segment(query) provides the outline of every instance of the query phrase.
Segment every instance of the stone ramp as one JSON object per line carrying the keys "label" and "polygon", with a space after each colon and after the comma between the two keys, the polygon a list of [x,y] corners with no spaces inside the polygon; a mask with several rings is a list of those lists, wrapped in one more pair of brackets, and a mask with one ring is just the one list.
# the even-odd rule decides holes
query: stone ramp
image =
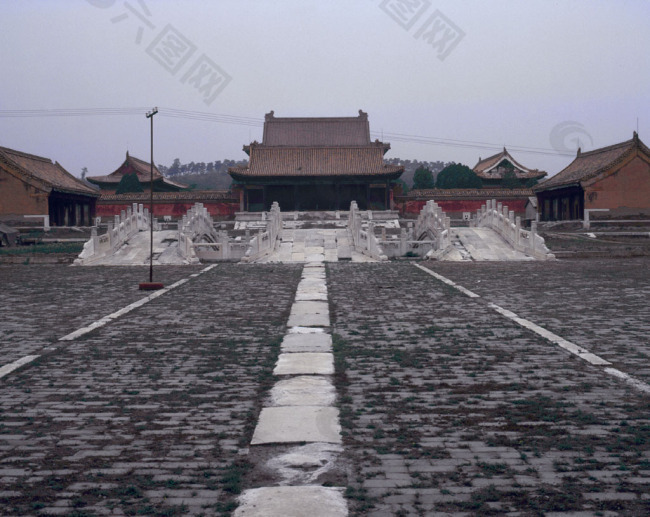
{"label": "stone ramp", "polygon": [[260,260],[260,262],[304,263],[309,262],[336,262],[340,260],[345,260],[355,262],[375,262],[372,258],[357,252],[352,248],[346,228],[322,228],[300,229],[293,228],[285,222],[285,227],[282,232],[281,241],[274,252]]}
{"label": "stone ramp", "polygon": [[452,228],[452,242],[456,240],[460,242],[460,245],[451,250],[442,260],[453,261],[471,260],[478,261],[526,261],[535,260],[534,258],[527,255],[514,249],[495,231],[487,228]]}

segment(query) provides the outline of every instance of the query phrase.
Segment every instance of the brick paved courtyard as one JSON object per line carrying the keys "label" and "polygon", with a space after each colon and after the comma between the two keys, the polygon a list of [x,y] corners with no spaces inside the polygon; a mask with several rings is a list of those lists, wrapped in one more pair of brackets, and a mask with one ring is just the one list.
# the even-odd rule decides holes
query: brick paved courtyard
{"label": "brick paved courtyard", "polygon": [[[617,369],[650,383],[650,308],[650,260],[631,259],[517,263],[451,264],[433,263],[427,266],[481,296],[473,300],[408,263],[366,264],[328,264],[328,286],[337,371],[335,377],[349,471],[346,490],[351,515],[650,515],[650,397],[489,309],[488,302],[496,303],[609,360]],[[43,354],[38,360],[0,380],[0,505],[5,515],[229,515],[241,489],[265,485],[256,477],[248,456],[249,443],[277,356],[302,266],[221,264],[126,315],[72,342],[57,342],[59,338],[145,296],[136,285],[146,277],[146,268],[74,268],[58,266],[2,266],[0,366],[30,354]],[[202,271],[203,266],[159,268],[165,285]]]}

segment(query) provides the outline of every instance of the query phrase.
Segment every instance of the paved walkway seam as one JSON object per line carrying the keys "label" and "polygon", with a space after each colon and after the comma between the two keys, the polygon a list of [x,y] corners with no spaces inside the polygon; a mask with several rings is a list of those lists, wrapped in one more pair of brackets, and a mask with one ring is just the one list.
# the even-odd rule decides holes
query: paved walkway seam
{"label": "paved walkway seam", "polygon": [[[595,354],[584,348],[579,346],[528,320],[519,316],[513,312],[492,303],[488,303],[488,307],[521,326],[530,330],[574,355],[584,360],[594,366],[610,366],[612,363]],[[646,393],[650,393],[650,385],[627,374],[617,369],[608,367],[603,369],[604,372],[626,382],[635,388]],[[413,264],[417,267],[444,283],[453,287],[461,292],[471,298],[480,298],[480,295],[472,292],[449,279],[429,269],[418,264]]]}
{"label": "paved walkway seam", "polygon": [[0,367],[0,379],[17,369],[26,364],[27,364],[40,357],[40,355],[28,355],[17,360],[4,366]]}
{"label": "paved walkway seam", "polygon": [[434,277],[444,283],[455,288],[467,296],[471,298],[478,298],[481,296],[457,284],[451,280],[429,269],[418,264],[413,264],[418,268]]}
{"label": "paved walkway seam", "polygon": [[[165,288],[159,290],[143,298],[90,324],[60,338],[59,341],[71,341],[107,324],[155,299],[180,286],[188,282],[191,278],[184,278]],[[194,277],[209,271],[217,266],[216,263],[205,268],[191,277]]]}
{"label": "paved walkway seam", "polygon": [[[589,351],[547,330],[524,318],[519,317],[514,313],[505,309],[493,303],[489,303],[488,306],[507,318],[532,331],[582,359],[594,366],[602,366],[611,365],[612,363]],[[604,372],[617,378],[623,380],[635,388],[650,394],[650,385],[614,368],[604,368]]]}
{"label": "paved walkway seam", "polygon": [[[193,274],[189,277],[178,281],[141,299],[90,324],[64,336],[58,339],[58,341],[71,341],[96,329],[100,328],[139,307],[188,282],[191,278],[196,277],[214,268],[218,265],[216,263],[205,268],[198,273]],[[0,368],[0,378],[4,377],[10,373],[40,357],[40,355],[29,355],[21,358]],[[57,348],[48,347],[43,350],[53,351]]]}

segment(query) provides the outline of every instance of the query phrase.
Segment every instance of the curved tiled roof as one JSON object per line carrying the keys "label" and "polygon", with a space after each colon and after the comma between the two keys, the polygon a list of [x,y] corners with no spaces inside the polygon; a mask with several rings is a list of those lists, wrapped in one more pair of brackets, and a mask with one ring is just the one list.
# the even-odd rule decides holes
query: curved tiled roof
{"label": "curved tiled roof", "polygon": [[53,190],[61,192],[86,195],[98,197],[99,192],[79,179],[75,177],[67,171],[57,162],[52,162],[50,159],[14,150],[8,148],[0,147],[0,154],[5,160],[11,164],[24,176],[28,179],[32,179],[38,182],[47,190]]}
{"label": "curved tiled roof", "polygon": [[[125,161],[113,172],[107,175],[99,176],[93,176],[86,178],[89,180],[94,182],[109,183],[119,183],[124,175],[124,169],[130,166],[134,169],[140,181],[149,181],[151,174],[150,163],[130,155],[127,150]],[[153,172],[153,177],[154,181],[162,177],[162,175],[154,163]]]}
{"label": "curved tiled roof", "polygon": [[485,159],[479,159],[479,161],[472,170],[480,177],[486,179],[499,179],[503,177],[503,173],[491,172],[504,158],[514,164],[516,177],[521,179],[540,178],[546,175],[546,171],[540,171],[536,169],[530,169],[517,162],[504,147],[502,151]]}
{"label": "curved tiled roof", "polygon": [[[107,175],[101,176],[93,176],[86,178],[91,182],[99,184],[119,184],[125,174],[125,170],[133,169],[138,177],[139,181],[143,183],[149,183],[151,176],[151,163],[130,155],[127,150],[125,161],[113,172]],[[188,188],[188,185],[182,184],[169,179],[162,175],[154,163],[153,172],[153,182],[160,181],[166,184],[179,188]]]}
{"label": "curved tiled roof", "polygon": [[378,145],[372,144],[364,146],[328,147],[270,147],[258,145],[251,147],[251,153],[248,167],[234,167],[229,169],[229,173],[233,176],[249,177],[290,177],[357,176],[388,176],[403,172],[403,167],[384,164],[383,159],[384,144]]}
{"label": "curved tiled roof", "polygon": [[268,146],[302,147],[323,146],[358,146],[370,144],[368,115],[360,110],[358,117],[331,117],[309,118],[275,118],[273,110],[265,116],[263,139],[263,145]]}
{"label": "curved tiled roof", "polygon": [[638,149],[650,157],[650,151],[640,140],[635,132],[631,140],[583,153],[578,150],[578,155],[567,167],[552,177],[540,183],[533,188],[536,192],[545,190],[558,188],[577,184],[586,181],[602,172],[613,167],[618,163],[622,161],[631,153]]}

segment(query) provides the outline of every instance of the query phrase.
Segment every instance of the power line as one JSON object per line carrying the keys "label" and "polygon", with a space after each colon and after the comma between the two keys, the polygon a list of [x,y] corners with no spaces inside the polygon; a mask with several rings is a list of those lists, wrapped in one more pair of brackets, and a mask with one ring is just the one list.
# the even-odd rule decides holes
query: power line
{"label": "power line", "polygon": [[[149,107],[129,107],[125,108],[87,108],[55,109],[0,110],[0,118],[76,117],[93,116],[139,116],[148,111]],[[390,141],[419,144],[470,149],[483,149],[492,151],[501,149],[503,145],[486,142],[462,140],[402,133],[378,132],[372,131],[371,136],[377,138],[386,138]],[[162,107],[159,111],[162,117],[253,127],[263,127],[264,120],[260,118],[204,112]],[[573,152],[562,152],[553,149],[510,145],[510,150],[522,153],[561,156],[573,156]]]}

